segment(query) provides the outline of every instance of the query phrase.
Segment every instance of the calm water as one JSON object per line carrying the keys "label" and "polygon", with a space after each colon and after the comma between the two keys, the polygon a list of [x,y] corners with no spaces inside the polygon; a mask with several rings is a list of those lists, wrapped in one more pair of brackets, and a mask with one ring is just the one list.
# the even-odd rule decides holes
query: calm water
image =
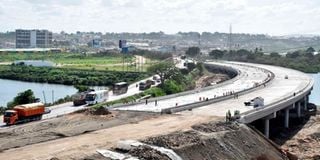
{"label": "calm water", "polygon": [[41,102],[45,102],[44,100],[43,91],[44,91],[47,103],[52,103],[52,90],[54,94],[54,102],[58,99],[63,98],[68,95],[71,95],[77,92],[77,91],[73,86],[59,85],[54,84],[38,83],[23,82],[19,81],[9,80],[0,79],[0,106],[6,106],[6,104],[10,101],[12,101],[15,96],[19,93],[24,91],[28,89],[30,89],[34,92],[35,96],[36,97],[41,99]]}
{"label": "calm water", "polygon": [[320,105],[320,73],[316,74],[310,74],[313,78],[315,82],[313,89],[309,98],[310,102],[316,104],[316,105]]}

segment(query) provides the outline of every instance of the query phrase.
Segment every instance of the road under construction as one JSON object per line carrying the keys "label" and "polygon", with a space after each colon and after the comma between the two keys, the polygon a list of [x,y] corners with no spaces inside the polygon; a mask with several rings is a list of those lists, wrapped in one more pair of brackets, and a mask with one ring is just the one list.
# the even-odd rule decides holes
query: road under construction
{"label": "road under construction", "polygon": [[[159,114],[151,118],[141,119],[132,123],[126,123],[79,135],[28,145],[22,147],[5,150],[0,153],[0,159],[6,159],[8,156],[11,159],[49,159],[53,157],[58,157],[62,159],[80,159],[89,155],[96,153],[97,149],[107,149],[116,146],[120,140],[138,140],[153,136],[171,133],[177,131],[182,131],[190,129],[192,125],[220,120],[225,118],[226,112],[230,111],[232,114],[236,110],[240,112],[239,122],[246,124],[261,119],[265,121],[265,128],[264,132],[267,137],[269,133],[269,120],[283,113],[285,118],[283,123],[284,127],[289,127],[290,119],[289,111],[295,111],[298,117],[305,111],[308,101],[308,97],[313,86],[313,82],[312,78],[305,74],[295,70],[274,66],[258,64],[231,62],[206,62],[207,65],[213,65],[231,68],[237,72],[237,76],[230,80],[210,87],[169,96],[150,100],[147,102],[138,102],[134,104],[113,107],[112,110],[121,112],[128,111],[150,114]],[[257,97],[262,97],[265,105],[261,107],[247,106],[243,103],[249,101]]]}

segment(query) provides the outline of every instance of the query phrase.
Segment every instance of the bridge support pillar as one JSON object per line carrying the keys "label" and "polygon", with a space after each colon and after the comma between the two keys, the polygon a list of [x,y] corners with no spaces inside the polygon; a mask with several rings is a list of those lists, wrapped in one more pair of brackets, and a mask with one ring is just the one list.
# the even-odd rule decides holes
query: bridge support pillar
{"label": "bridge support pillar", "polygon": [[296,108],[297,112],[297,117],[300,118],[301,116],[301,102],[298,102],[298,104]]}
{"label": "bridge support pillar", "polygon": [[263,118],[264,122],[264,134],[268,139],[269,137],[270,123],[270,119],[276,118],[276,112],[274,112],[274,113]]}
{"label": "bridge support pillar", "polygon": [[285,109],[285,120],[284,124],[285,128],[289,128],[289,119],[290,115],[289,110],[290,112],[290,107],[289,107]]}
{"label": "bridge support pillar", "polygon": [[264,134],[268,139],[269,137],[269,120],[271,119],[264,119]]}
{"label": "bridge support pillar", "polygon": [[307,96],[305,96],[304,99],[304,109],[306,112],[307,108]]}
{"label": "bridge support pillar", "polygon": [[292,105],[292,109],[295,109],[296,107],[296,103],[293,103]]}

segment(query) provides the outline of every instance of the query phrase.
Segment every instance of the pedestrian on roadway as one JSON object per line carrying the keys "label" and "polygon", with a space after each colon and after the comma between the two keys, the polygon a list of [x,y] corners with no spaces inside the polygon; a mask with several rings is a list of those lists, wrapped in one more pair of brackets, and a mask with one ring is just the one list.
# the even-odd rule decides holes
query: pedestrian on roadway
{"label": "pedestrian on roadway", "polygon": [[145,103],[147,106],[148,102],[148,99],[146,99]]}
{"label": "pedestrian on roadway", "polygon": [[155,106],[157,106],[157,100],[155,100]]}
{"label": "pedestrian on roadway", "polygon": [[199,97],[199,101],[201,101],[201,97]]}

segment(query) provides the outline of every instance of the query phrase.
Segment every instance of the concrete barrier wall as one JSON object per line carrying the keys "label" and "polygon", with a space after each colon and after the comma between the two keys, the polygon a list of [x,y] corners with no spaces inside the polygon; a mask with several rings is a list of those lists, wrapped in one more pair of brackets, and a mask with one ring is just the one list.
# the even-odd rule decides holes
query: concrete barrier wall
{"label": "concrete barrier wall", "polygon": [[160,112],[169,114],[179,112],[186,110],[188,110],[199,107],[204,106],[218,102],[225,100],[234,98],[234,96],[235,94],[242,95],[252,92],[258,89],[262,88],[273,80],[275,76],[272,72],[266,69],[255,67],[248,65],[242,64],[238,64],[240,65],[255,68],[257,68],[270,75],[270,76],[266,78],[263,82],[256,86],[237,92],[236,92],[232,95],[222,96],[210,99],[208,101],[204,101],[192,103],[184,105],[168,108],[162,110],[162,111]]}
{"label": "concrete barrier wall", "polygon": [[[226,65],[222,65],[212,64],[208,63],[210,64],[205,64],[207,68],[208,67],[217,68],[217,70],[219,70],[223,69],[227,72],[230,72],[234,74],[236,76],[234,77],[221,83],[215,84],[215,85],[202,88],[194,90],[187,91],[169,95],[165,96],[157,97],[148,99],[148,102],[153,102],[156,100],[158,101],[172,98],[186,95],[193,94],[204,91],[210,90],[226,85],[230,84],[236,81],[244,76],[239,69],[234,68]],[[122,104],[114,105],[111,107],[109,108],[118,108],[125,107],[138,104],[142,104],[146,102],[141,101],[140,102],[136,102],[127,104]]]}
{"label": "concrete barrier wall", "polygon": [[250,123],[258,119],[260,119],[276,112],[286,108],[294,103],[301,100],[310,93],[313,88],[314,80],[312,79],[310,79],[309,83],[303,88],[296,92],[295,91],[296,95],[289,95],[283,98],[282,99],[269,104],[263,107],[256,108],[256,109],[241,113],[240,116],[241,117],[239,121],[242,123]]}

